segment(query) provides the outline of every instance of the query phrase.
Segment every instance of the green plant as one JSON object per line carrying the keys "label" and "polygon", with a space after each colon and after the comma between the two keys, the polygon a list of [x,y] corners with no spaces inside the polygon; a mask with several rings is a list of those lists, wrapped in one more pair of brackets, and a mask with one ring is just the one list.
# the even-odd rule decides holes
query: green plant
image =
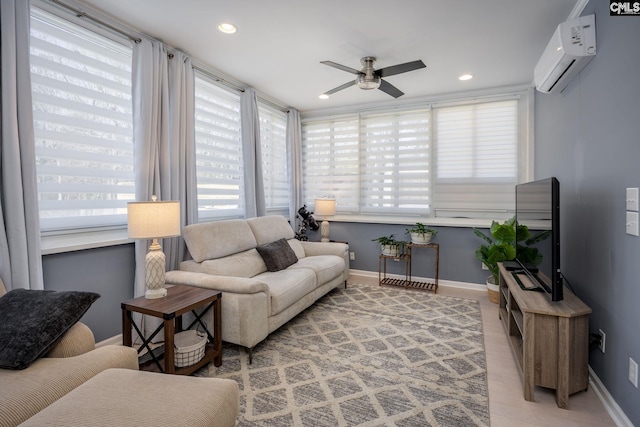
{"label": "green plant", "polygon": [[501,262],[514,259],[516,255],[515,239],[516,241],[515,217],[501,224],[493,220],[490,229],[490,236],[488,236],[476,228],[473,229],[474,234],[485,241],[486,243],[477,248],[476,253],[476,258],[486,265],[492,276],[496,285],[499,280],[499,272],[498,263]]}
{"label": "green plant", "polygon": [[429,228],[425,225],[419,222],[418,221],[415,225],[410,228],[407,228],[405,232],[407,234],[414,233],[422,235],[429,234],[433,236],[435,236],[436,235],[438,231],[434,229]]}
{"label": "green plant", "polygon": [[517,253],[520,261],[526,264],[539,265],[542,261],[542,255],[534,245],[550,236],[550,230],[543,231],[533,235],[526,225],[518,225],[516,231],[516,224],[515,217],[505,221],[501,224],[493,220],[490,229],[490,236],[488,236],[478,229],[473,228],[473,232],[487,243],[477,248],[476,253],[476,258],[486,265],[497,285],[499,278],[499,272],[498,263],[514,259]]}
{"label": "green plant", "polygon": [[516,232],[516,250],[519,260],[524,263],[536,266],[542,263],[543,256],[538,249],[534,245],[546,239],[550,236],[551,231],[547,230],[534,234],[532,234],[526,225],[518,225]]}
{"label": "green plant", "polygon": [[407,243],[408,242],[404,241],[396,240],[394,234],[390,234],[392,235],[379,237],[371,240],[377,242],[382,246],[393,246],[397,247],[399,251],[403,251]]}

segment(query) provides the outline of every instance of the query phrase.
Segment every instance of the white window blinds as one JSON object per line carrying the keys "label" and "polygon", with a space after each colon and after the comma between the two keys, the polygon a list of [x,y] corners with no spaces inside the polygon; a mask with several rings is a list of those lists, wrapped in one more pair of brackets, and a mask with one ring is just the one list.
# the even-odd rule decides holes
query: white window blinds
{"label": "white window blinds", "polygon": [[359,212],[359,122],[357,117],[347,118],[305,122],[302,127],[303,149],[303,190],[305,202],[309,208],[313,209],[315,198],[326,197],[335,197],[337,201],[337,212]]}
{"label": "white window blinds", "polygon": [[434,108],[435,143],[435,154],[434,207],[437,216],[464,216],[481,217],[485,215],[495,217],[496,213],[513,211],[514,202],[514,186],[519,180],[519,147],[520,136],[518,99]]}
{"label": "white window blinds", "polygon": [[360,125],[360,161],[361,165],[360,178],[361,182],[360,207],[362,213],[397,214],[428,214],[430,199],[430,167],[429,110],[410,111],[361,116]]}
{"label": "white window blinds", "polygon": [[240,110],[240,96],[236,93],[222,88],[209,81],[202,73],[196,73],[195,84],[195,117],[196,163],[198,203],[198,215],[200,221],[205,220],[229,218],[240,218],[244,216],[244,186]]}
{"label": "white window blinds", "polygon": [[126,202],[134,199],[131,75],[132,52],[127,40],[119,43],[32,7],[31,26],[31,71],[39,205],[42,231],[120,225],[126,224]]}
{"label": "white window blinds", "polygon": [[329,196],[337,198],[337,212],[348,213],[395,215],[402,214],[414,214],[423,215],[428,213],[430,200],[430,169],[429,110],[392,112],[380,114],[365,114],[327,120],[311,120],[303,122],[303,166],[305,203],[312,207],[315,197]]}
{"label": "white window blinds", "polygon": [[265,202],[268,213],[273,214],[287,214],[289,203],[289,187],[288,178],[286,136],[287,117],[285,113],[258,101],[260,129],[261,148],[263,171],[263,177],[265,197]]}

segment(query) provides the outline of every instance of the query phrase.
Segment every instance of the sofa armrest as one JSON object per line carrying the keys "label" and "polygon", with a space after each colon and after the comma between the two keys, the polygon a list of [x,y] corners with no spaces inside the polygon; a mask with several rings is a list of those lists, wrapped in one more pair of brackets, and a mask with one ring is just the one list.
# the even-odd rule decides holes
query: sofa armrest
{"label": "sofa armrest", "polygon": [[343,243],[335,242],[316,242],[302,241],[301,244],[305,251],[305,256],[330,255],[334,255],[342,257],[347,253],[349,248],[347,244]]}
{"label": "sofa armrest", "polygon": [[83,354],[95,349],[95,339],[93,334],[89,327],[80,322],[78,322],[70,328],[52,350],[49,351],[45,357],[56,358],[71,357]]}
{"label": "sofa armrest", "polygon": [[242,277],[214,275],[205,273],[174,270],[165,273],[165,283],[172,285],[186,285],[204,288],[217,290],[225,292],[243,294],[253,294],[263,292],[269,295],[269,288],[265,283],[255,279]]}

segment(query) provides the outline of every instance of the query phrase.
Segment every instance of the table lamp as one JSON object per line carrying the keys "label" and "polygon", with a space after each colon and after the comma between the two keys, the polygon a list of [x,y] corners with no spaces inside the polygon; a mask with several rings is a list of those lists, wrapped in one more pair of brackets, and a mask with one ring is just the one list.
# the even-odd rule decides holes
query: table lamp
{"label": "table lamp", "polygon": [[320,227],[321,235],[321,242],[329,242],[329,223],[326,218],[327,216],[331,216],[335,215],[336,209],[336,200],[327,198],[322,198],[318,199],[315,199],[315,206],[314,213],[319,216],[323,216],[323,220]]}
{"label": "table lamp", "polygon": [[159,238],[180,236],[180,201],[157,201],[156,196],[152,196],[152,202],[128,202],[128,237],[135,239],[153,239],[145,259],[145,279],[146,287],[145,298],[150,299],[161,298],[167,296],[167,291],[164,287],[165,281],[165,256],[158,241]]}

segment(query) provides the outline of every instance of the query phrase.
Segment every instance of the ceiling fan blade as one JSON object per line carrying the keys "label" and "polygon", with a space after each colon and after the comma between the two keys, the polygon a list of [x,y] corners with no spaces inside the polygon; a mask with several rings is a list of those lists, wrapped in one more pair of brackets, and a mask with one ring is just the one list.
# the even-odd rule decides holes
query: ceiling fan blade
{"label": "ceiling fan blade", "polygon": [[386,93],[395,98],[397,98],[403,95],[404,93],[394,86],[384,80],[381,80],[381,83],[378,89]]}
{"label": "ceiling fan blade", "polygon": [[426,68],[426,65],[420,60],[416,60],[418,61],[414,61],[396,65],[383,68],[376,70],[375,74],[381,77],[386,77],[415,70],[422,68]]}
{"label": "ceiling fan blade", "polygon": [[352,68],[336,63],[332,61],[321,61],[321,63],[330,66],[356,75],[361,74],[361,71]]}
{"label": "ceiling fan blade", "polygon": [[355,85],[355,80],[353,80],[349,82],[330,90],[324,93],[324,95],[330,95],[334,93],[347,88],[351,86]]}

